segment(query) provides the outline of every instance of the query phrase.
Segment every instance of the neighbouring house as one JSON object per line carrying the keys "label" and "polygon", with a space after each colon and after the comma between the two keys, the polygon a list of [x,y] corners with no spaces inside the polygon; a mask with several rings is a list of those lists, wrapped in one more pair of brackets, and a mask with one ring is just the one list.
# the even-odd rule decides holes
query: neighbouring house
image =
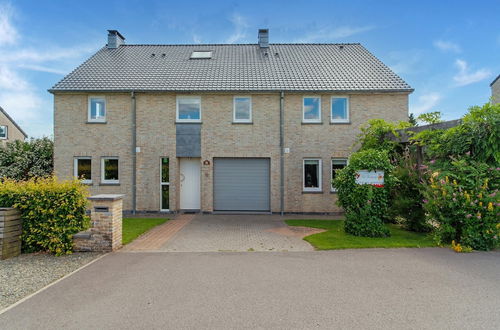
{"label": "neighbouring house", "polygon": [[500,103],[500,73],[492,82],[490,85],[491,89],[492,98],[492,102],[495,104],[496,103]]}
{"label": "neighbouring house", "polygon": [[238,212],[338,212],[337,197],[331,181],[336,169],[345,166],[360,127],[373,117],[393,121],[408,121],[408,96],[413,90],[410,86],[360,44],[270,44],[267,28],[258,31],[258,42],[254,44],[132,45],[124,44],[125,39],[117,30],[108,30],[108,44],[50,89],[54,95],[55,129],[55,174],[61,178],[79,177],[90,186],[91,193],[124,193],[124,209],[135,211],[172,211],[193,210],[205,212],[223,211]]}
{"label": "neighbouring house", "polygon": [[19,140],[24,141],[27,137],[27,135],[21,128],[8,114],[1,106],[0,109],[0,145],[4,145],[8,142],[13,142],[11,141]]}

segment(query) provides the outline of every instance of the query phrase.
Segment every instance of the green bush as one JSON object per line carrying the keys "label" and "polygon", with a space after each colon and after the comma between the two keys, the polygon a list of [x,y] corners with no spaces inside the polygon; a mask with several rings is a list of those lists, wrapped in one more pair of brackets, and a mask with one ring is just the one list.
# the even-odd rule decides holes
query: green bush
{"label": "green bush", "polygon": [[[358,236],[377,237],[385,237],[390,236],[390,232],[384,224],[386,218],[389,202],[389,191],[394,182],[391,172],[394,169],[389,160],[387,151],[382,151],[370,149],[360,151],[351,155],[348,165],[344,169],[339,170],[333,183],[337,189],[338,195],[338,205],[344,208],[346,214],[345,231],[350,234]],[[369,171],[380,170],[384,171],[385,177],[385,183],[383,187],[376,187],[372,185],[358,185],[355,181],[355,175],[358,170],[367,170]]]}
{"label": "green bush", "polygon": [[498,193],[500,182],[500,168],[494,168],[486,164],[465,157],[461,159],[455,160],[448,164],[442,172],[437,171],[433,172],[429,181],[425,186],[425,194],[424,206],[429,222],[433,223],[435,228],[434,233],[436,240],[439,244],[448,243],[456,243],[466,248],[471,248],[475,250],[489,250],[499,246],[500,226],[500,197]]}
{"label": "green bush", "polygon": [[428,232],[433,228],[427,223],[422,204],[423,196],[421,189],[420,181],[422,175],[418,169],[414,158],[409,151],[406,151],[399,160],[392,173],[395,178],[395,183],[391,190],[389,214],[392,220],[402,224],[408,230],[418,232]]}
{"label": "green bush", "polygon": [[57,255],[68,254],[72,252],[73,245],[72,236],[79,231],[84,230],[89,227],[89,219],[86,215],[86,198],[88,194],[86,187],[77,181],[67,181],[59,182],[54,178],[33,179],[25,181],[4,180],[0,182],[0,207],[17,207],[22,213],[23,224],[22,245],[23,252],[48,251]]}
{"label": "green bush", "polygon": [[0,178],[7,178],[15,180],[27,180],[36,177],[46,177],[52,175],[53,169],[53,141],[47,137],[38,139],[32,139],[28,141],[15,141],[6,143],[5,146],[0,145]]}

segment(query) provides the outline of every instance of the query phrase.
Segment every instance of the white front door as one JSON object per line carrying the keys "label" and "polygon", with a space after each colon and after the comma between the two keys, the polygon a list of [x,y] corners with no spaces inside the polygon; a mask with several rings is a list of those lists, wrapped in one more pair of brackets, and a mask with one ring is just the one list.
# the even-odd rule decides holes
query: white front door
{"label": "white front door", "polygon": [[201,163],[200,158],[180,158],[180,209],[189,210],[200,210],[200,181]]}

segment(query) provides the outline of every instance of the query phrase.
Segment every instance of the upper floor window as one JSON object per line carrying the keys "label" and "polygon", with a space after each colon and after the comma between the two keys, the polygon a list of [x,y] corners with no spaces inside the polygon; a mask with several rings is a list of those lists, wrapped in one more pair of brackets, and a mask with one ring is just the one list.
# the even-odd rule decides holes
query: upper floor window
{"label": "upper floor window", "polygon": [[234,97],[233,122],[245,122],[247,123],[252,121],[252,110],[251,97]]}
{"label": "upper floor window", "polygon": [[4,125],[1,125],[0,128],[0,139],[7,139],[8,137],[8,127]]}
{"label": "upper floor window", "polygon": [[189,97],[177,97],[177,121],[182,122],[201,122],[201,101],[200,97]]}
{"label": "upper floor window", "polygon": [[91,122],[105,122],[106,120],[106,101],[104,97],[89,97],[88,106],[88,121]]}
{"label": "upper floor window", "polygon": [[119,161],[118,157],[104,157],[102,158],[101,169],[101,183],[112,183],[118,184],[119,182]]}
{"label": "upper floor window", "polygon": [[76,157],[74,160],[74,176],[82,181],[82,183],[89,184],[93,183],[92,182],[91,165],[91,157]]}
{"label": "upper floor window", "polygon": [[349,101],[348,97],[332,97],[331,102],[331,122],[334,123],[345,123],[349,122]]}
{"label": "upper floor window", "polygon": [[303,100],[303,122],[306,123],[316,123],[321,122],[321,102],[320,97],[304,97]]}

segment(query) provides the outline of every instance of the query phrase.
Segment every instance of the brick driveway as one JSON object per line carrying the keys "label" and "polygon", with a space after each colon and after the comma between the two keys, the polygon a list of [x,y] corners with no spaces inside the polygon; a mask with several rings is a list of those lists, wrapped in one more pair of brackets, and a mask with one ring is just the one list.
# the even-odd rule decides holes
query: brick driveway
{"label": "brick driveway", "polygon": [[[199,215],[180,215],[144,236],[125,248],[126,251],[152,251],[175,252],[236,252],[259,251],[312,251],[313,247],[302,239],[302,237],[317,232],[313,229],[290,228],[284,223],[285,219],[302,218],[306,216],[290,216],[282,217],[277,215]],[[314,216],[314,218],[332,219],[332,217]]]}

